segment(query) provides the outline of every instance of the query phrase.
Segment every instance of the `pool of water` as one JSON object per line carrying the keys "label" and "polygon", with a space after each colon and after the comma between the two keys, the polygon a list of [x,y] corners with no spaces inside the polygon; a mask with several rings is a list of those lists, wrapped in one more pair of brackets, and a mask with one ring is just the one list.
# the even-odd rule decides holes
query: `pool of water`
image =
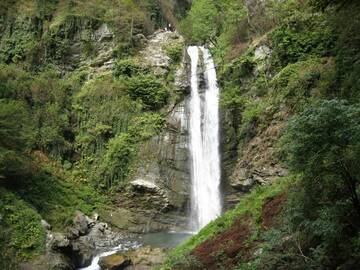
{"label": "pool of water", "polygon": [[116,253],[122,251],[126,251],[138,248],[142,245],[137,242],[133,241],[127,241],[122,244],[109,250],[101,252],[98,254],[93,258],[90,266],[82,268],[78,268],[78,270],[101,270],[100,266],[98,264],[100,257],[108,256]]}
{"label": "pool of water", "polygon": [[171,248],[175,247],[179,245],[192,236],[193,234],[189,232],[160,232],[156,233],[150,233],[142,235],[139,240],[140,243],[146,246],[158,247],[163,248]]}
{"label": "pool of water", "polygon": [[178,246],[186,240],[193,235],[193,233],[187,232],[159,232],[157,233],[150,233],[142,235],[135,241],[128,241],[118,246],[106,251],[101,252],[93,258],[91,265],[87,267],[78,269],[79,270],[100,270],[100,266],[98,264],[100,257],[108,256],[120,251],[127,251],[133,249],[139,248],[141,246],[149,246],[163,248],[172,248]]}

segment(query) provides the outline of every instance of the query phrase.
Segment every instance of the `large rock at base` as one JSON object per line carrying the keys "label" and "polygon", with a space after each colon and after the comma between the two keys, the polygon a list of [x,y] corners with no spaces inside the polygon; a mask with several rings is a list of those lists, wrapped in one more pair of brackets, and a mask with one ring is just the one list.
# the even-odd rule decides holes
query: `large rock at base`
{"label": "large rock at base", "polygon": [[101,257],[98,264],[99,264],[102,270],[122,270],[127,269],[127,267],[131,265],[131,259],[128,257],[124,255],[118,254],[114,254],[105,257]]}
{"label": "large rock at base", "polygon": [[24,263],[20,265],[20,270],[75,270],[75,266],[74,265],[68,257],[60,253],[56,253],[50,252],[46,254],[46,255],[38,257],[37,259],[30,262]]}
{"label": "large rock at base", "polygon": [[154,248],[147,246],[146,246],[127,253],[128,255],[131,259],[133,267],[134,270],[150,270],[157,266],[159,266],[164,263],[166,257],[166,253],[165,249],[159,248]]}
{"label": "large rock at base", "polygon": [[108,256],[100,258],[99,263],[102,270],[149,270],[154,269],[154,267],[160,266],[165,261],[166,255],[166,250],[161,248],[154,248],[148,246],[142,247],[131,251],[125,252],[121,252]]}

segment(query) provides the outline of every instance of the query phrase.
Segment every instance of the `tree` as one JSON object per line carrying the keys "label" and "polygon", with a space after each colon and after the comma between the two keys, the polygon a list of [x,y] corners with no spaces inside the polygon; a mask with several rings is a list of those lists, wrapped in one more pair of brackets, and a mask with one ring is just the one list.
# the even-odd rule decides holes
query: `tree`
{"label": "tree", "polygon": [[308,109],[292,120],[289,124],[282,139],[282,146],[285,162],[292,172],[301,174],[305,192],[308,198],[312,203],[313,207],[321,207],[344,203],[350,200],[356,213],[360,218],[360,206],[358,193],[360,174],[359,170],[360,164],[360,105],[349,105],[346,101],[332,100],[327,101],[323,101]]}
{"label": "tree", "polygon": [[327,7],[332,6],[339,6],[341,7],[347,4],[354,2],[356,2],[356,0],[310,0],[310,5],[311,5],[316,8],[320,10],[325,10]]}
{"label": "tree", "polygon": [[0,178],[12,178],[24,174],[27,170],[26,157],[24,152],[27,148],[32,136],[31,129],[31,122],[27,110],[22,102],[3,100],[0,99]]}
{"label": "tree", "polygon": [[191,10],[186,18],[182,23],[181,28],[185,35],[193,41],[196,42],[201,42],[205,43],[209,41],[213,41],[217,34],[219,25],[218,20],[218,11],[213,0],[198,0],[193,3]]}

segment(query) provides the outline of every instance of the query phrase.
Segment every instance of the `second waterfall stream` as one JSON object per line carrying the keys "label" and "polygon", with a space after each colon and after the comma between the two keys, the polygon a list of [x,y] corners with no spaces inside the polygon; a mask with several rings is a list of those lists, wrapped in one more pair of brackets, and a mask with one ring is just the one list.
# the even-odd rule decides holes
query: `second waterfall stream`
{"label": "second waterfall stream", "polygon": [[219,89],[217,83],[216,72],[214,62],[208,49],[204,47],[190,46],[188,49],[188,53],[191,59],[191,98],[189,107],[190,115],[190,137],[191,171],[192,184],[191,197],[191,230],[198,231],[221,214],[220,173],[219,132]]}

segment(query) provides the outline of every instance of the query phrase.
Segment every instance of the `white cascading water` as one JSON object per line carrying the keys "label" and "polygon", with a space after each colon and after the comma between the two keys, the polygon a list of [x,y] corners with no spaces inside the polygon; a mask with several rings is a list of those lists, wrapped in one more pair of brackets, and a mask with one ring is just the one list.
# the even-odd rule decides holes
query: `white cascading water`
{"label": "white cascading water", "polygon": [[[190,148],[192,164],[192,186],[191,209],[191,226],[193,231],[198,231],[221,214],[220,175],[219,133],[219,90],[217,82],[215,66],[211,55],[205,47],[189,46],[188,53],[191,59],[191,89],[190,112]],[[198,70],[199,61],[203,61],[205,84],[205,89],[199,89],[199,78],[200,74]]]}

